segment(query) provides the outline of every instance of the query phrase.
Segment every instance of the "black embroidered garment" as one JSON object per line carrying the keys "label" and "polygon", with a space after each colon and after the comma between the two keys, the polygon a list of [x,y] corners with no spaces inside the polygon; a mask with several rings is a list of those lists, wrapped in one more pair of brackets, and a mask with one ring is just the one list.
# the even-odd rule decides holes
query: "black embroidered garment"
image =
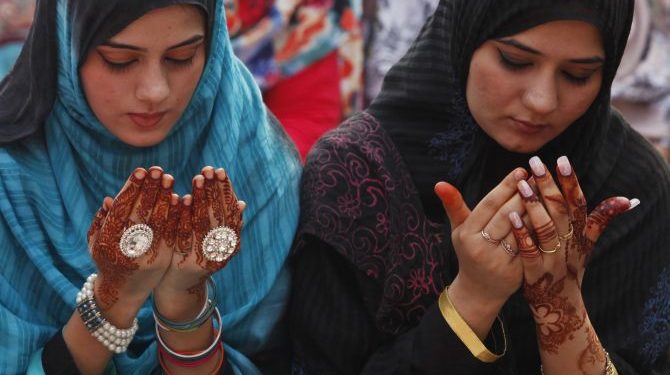
{"label": "black embroidered garment", "polygon": [[[540,364],[533,319],[524,298],[517,292],[502,310],[508,334],[508,353],[495,364],[485,365],[472,356],[445,323],[435,306],[439,294],[458,272],[443,209],[431,190],[437,181],[446,180],[458,185],[472,207],[513,168],[526,165],[531,155],[509,153],[480,131],[469,113],[464,97],[468,63],[475,48],[525,11],[556,5],[551,1],[489,0],[443,0],[408,54],[388,74],[381,94],[366,113],[360,114],[322,138],[309,155],[303,175],[300,226],[294,247],[294,288],[290,314],[297,373],[315,374],[538,374]],[[590,209],[605,198],[618,195],[641,198],[642,205],[612,222],[598,241],[581,289],[591,321],[620,374],[648,374],[666,367],[670,332],[670,171],[651,146],[608,107],[610,87],[629,30],[632,0],[595,0],[582,2],[597,11],[605,41],[606,60],[601,93],[585,115],[536,153],[550,165],[561,155],[568,155],[577,172]]]}

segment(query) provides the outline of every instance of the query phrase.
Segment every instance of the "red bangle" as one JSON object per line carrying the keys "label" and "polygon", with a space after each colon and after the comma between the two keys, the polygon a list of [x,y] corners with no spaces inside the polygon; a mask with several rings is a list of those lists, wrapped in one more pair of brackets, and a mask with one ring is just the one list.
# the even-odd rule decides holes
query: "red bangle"
{"label": "red bangle", "polygon": [[[158,345],[159,353],[159,359],[162,367],[166,370],[165,361],[166,360],[172,364],[179,367],[191,368],[200,366],[212,359],[220,349],[222,359],[225,355],[222,341],[221,343],[220,341],[217,350],[213,350],[210,354],[196,361],[184,361],[178,359],[166,352],[164,348],[160,345]],[[183,352],[175,352],[182,355],[192,355],[200,352],[191,352],[185,351]],[[223,361],[222,360],[218,367],[219,369],[221,366]]]}

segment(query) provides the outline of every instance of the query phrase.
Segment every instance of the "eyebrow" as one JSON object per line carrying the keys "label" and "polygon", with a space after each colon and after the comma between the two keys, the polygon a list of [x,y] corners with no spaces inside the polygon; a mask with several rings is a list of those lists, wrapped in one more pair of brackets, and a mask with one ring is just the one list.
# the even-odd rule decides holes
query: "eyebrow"
{"label": "eyebrow", "polygon": [[[112,41],[108,41],[100,45],[104,46],[121,49],[126,49],[135,51],[146,52],[148,49],[121,43],[116,43]],[[196,35],[184,41],[170,47],[166,50],[172,50],[177,49],[181,47],[187,46],[202,41],[205,37],[202,35]]]}
{"label": "eyebrow", "polygon": [[[509,38],[507,39],[496,39],[496,41],[516,48],[538,56],[543,56],[543,53],[518,41],[514,39]],[[570,59],[569,62],[573,63],[582,64],[594,64],[598,63],[603,64],[605,61],[603,57],[597,56],[585,58]]]}

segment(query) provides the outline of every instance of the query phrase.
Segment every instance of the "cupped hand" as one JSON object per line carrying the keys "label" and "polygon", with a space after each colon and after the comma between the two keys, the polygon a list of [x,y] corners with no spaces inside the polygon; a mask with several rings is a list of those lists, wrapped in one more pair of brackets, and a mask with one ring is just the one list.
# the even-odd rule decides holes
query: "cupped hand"
{"label": "cupped hand", "polygon": [[[242,214],[245,204],[237,199],[230,179],[224,170],[205,167],[200,175],[194,176],[192,196],[188,195],[183,197],[180,207],[179,221],[177,229],[177,240],[171,264],[160,283],[154,291],[154,299],[161,313],[168,314],[170,300],[188,294],[204,298],[204,288],[207,277],[223,268],[240,249],[241,230],[243,225]],[[216,240],[217,232],[232,234],[235,241],[227,253],[217,254],[215,250],[219,248],[215,243],[211,248],[203,244],[207,238]]]}
{"label": "cupped hand", "polygon": [[[174,179],[157,167],[151,167],[148,172],[141,167],[135,170],[114,200],[108,197],[104,199],[102,206],[96,215],[88,233],[89,248],[99,274],[95,284],[95,292],[96,300],[103,310],[110,308],[120,301],[126,306],[138,309],[164,275],[171,262],[174,243],[174,232],[169,229],[176,226],[178,215],[178,196],[172,193]],[[123,254],[120,242],[127,230],[137,224],[147,225],[153,234],[153,238],[145,252],[127,252],[130,256]],[[123,245],[125,249],[133,249],[132,245]]]}
{"label": "cupped hand", "polygon": [[522,221],[517,213],[509,214],[514,234],[519,245],[524,272],[524,295],[530,306],[537,324],[540,345],[543,350],[556,353],[560,345],[568,340],[571,334],[583,326],[587,317],[581,294],[581,286],[586,265],[596,242],[611,220],[640,202],[622,197],[613,197],[601,202],[591,214],[587,215],[587,203],[576,176],[566,157],[558,158],[557,172],[560,185],[560,191],[551,175],[539,158],[533,157],[531,162],[537,193],[524,181],[518,182],[518,189],[532,226],[532,230]]}

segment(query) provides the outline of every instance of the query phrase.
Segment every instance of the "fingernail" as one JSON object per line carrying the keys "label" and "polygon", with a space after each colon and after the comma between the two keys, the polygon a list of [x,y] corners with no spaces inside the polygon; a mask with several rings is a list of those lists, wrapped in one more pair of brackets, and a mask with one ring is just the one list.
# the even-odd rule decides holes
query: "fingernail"
{"label": "fingernail", "polygon": [[162,182],[162,186],[164,189],[168,189],[172,187],[174,182],[174,180],[172,176],[168,174],[164,175],[163,176]]}
{"label": "fingernail", "polygon": [[572,173],[572,168],[568,159],[566,156],[561,156],[561,157],[557,159],[557,163],[559,171],[563,176],[570,176]]}
{"label": "fingernail", "polygon": [[628,210],[629,211],[633,209],[639,205],[640,205],[641,201],[639,199],[635,198],[634,198],[630,200],[630,206]]}
{"label": "fingernail", "polygon": [[540,177],[544,176],[546,173],[546,169],[542,162],[540,158],[536,156],[533,156],[529,161],[529,163],[534,175]]}
{"label": "fingernail", "polygon": [[220,168],[216,170],[216,174],[218,179],[222,181],[225,180],[226,174],[224,169],[222,168]]}
{"label": "fingernail", "polygon": [[173,193],[171,196],[171,200],[170,203],[172,206],[176,206],[179,202],[179,195]]}
{"label": "fingernail", "polygon": [[144,179],[146,175],[146,171],[144,169],[140,168],[139,168],[135,170],[134,175],[137,179]]}
{"label": "fingernail", "polygon": [[523,222],[521,219],[521,218],[517,212],[512,212],[509,214],[509,218],[512,224],[515,229],[519,229],[523,228]]}
{"label": "fingernail", "polygon": [[211,180],[214,176],[214,170],[212,168],[208,168],[204,171],[204,175],[206,178]]}
{"label": "fingernail", "polygon": [[186,206],[190,206],[192,202],[192,196],[190,195],[185,195],[183,198],[183,204]]}
{"label": "fingernail", "polygon": [[204,177],[201,175],[194,177],[195,184],[197,188],[201,188],[204,187]]}
{"label": "fingernail", "polygon": [[247,206],[246,202],[240,200],[239,202],[238,200],[238,204],[239,204],[241,210],[243,211]]}
{"label": "fingernail", "polygon": [[519,191],[524,198],[529,198],[533,196],[533,191],[528,183],[524,180],[523,180],[518,183],[518,187]]}
{"label": "fingernail", "polygon": [[152,179],[157,179],[161,177],[162,171],[158,169],[151,169],[150,174]]}

